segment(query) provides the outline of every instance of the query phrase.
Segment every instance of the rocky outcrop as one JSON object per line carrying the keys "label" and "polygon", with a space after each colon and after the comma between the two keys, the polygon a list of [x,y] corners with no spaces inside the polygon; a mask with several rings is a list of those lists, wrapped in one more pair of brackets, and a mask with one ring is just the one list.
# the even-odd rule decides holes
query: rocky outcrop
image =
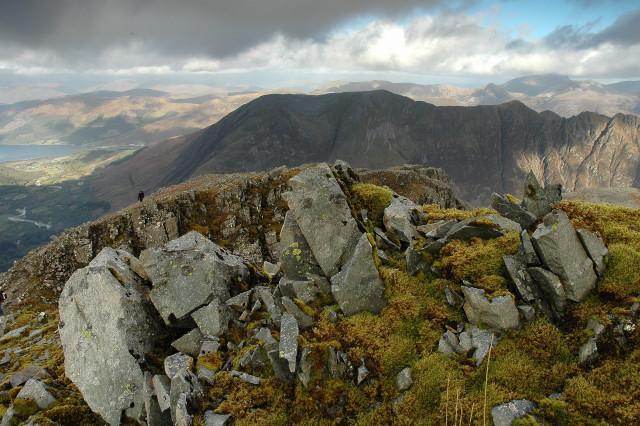
{"label": "rocky outcrop", "polygon": [[[275,277],[266,275],[248,261],[224,249],[194,230],[161,246],[143,251],[139,259],[125,251],[106,248],[86,267],[75,272],[66,284],[60,299],[61,333],[68,377],[76,384],[92,409],[111,424],[119,424],[123,415],[139,421],[164,421],[170,417],[173,424],[189,425],[202,393],[198,380],[211,381],[220,368],[247,383],[259,385],[264,379],[241,369],[251,367],[254,373],[268,369],[284,383],[293,383],[297,376],[307,386],[313,362],[309,357],[309,351],[299,347],[299,332],[314,325],[316,318],[306,304],[314,302],[322,293],[330,297],[325,303],[336,302],[345,316],[364,311],[378,313],[387,305],[384,297],[385,285],[374,259],[373,236],[361,231],[351,212],[349,201],[331,169],[325,163],[309,168],[292,179],[291,190],[285,196],[291,205],[287,215],[289,224],[280,231],[284,249],[279,275],[283,275],[275,288],[271,282]],[[333,378],[350,377],[359,385],[369,374],[363,359],[356,369],[344,353],[329,347],[326,369]],[[155,350],[159,334],[176,336],[167,350],[179,352],[164,358],[165,377],[144,369],[144,355]],[[250,341],[234,342],[227,340],[230,327],[247,329],[248,324],[256,321],[262,325]],[[207,360],[217,355],[230,358],[225,365],[213,364]],[[296,267],[290,269],[289,255],[296,259]],[[305,248],[305,255],[293,250],[299,247]],[[342,171],[353,173],[344,163]],[[226,348],[219,342],[226,337]],[[238,355],[232,363],[231,352]]]}

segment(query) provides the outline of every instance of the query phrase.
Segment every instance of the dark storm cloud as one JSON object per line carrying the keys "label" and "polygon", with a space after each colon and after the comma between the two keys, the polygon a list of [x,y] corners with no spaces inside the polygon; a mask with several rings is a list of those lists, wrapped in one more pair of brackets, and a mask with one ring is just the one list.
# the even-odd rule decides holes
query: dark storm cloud
{"label": "dark storm cloud", "polygon": [[[360,16],[367,17],[384,16],[399,17],[418,8],[427,9],[447,3],[443,0],[398,0],[391,2],[386,0],[146,0],[0,0],[0,43],[22,48],[47,49],[67,55],[96,55],[104,49],[140,43],[163,55],[207,55],[216,57],[231,55],[278,34],[300,39],[321,39],[326,32],[352,18]],[[457,5],[466,5],[470,1],[462,0]]]}
{"label": "dark storm cloud", "polygon": [[640,33],[639,29],[640,17],[640,8],[620,17],[610,26],[599,32],[593,32],[592,29],[596,22],[583,26],[576,26],[570,25],[559,27],[556,29],[545,38],[545,43],[551,47],[563,47],[583,49],[594,48],[606,43],[624,47],[634,46],[640,43]]}

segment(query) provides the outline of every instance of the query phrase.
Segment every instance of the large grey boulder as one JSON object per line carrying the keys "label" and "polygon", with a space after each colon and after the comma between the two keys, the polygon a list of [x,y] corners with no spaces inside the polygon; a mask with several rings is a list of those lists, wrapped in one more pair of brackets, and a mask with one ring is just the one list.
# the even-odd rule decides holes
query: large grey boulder
{"label": "large grey boulder", "polygon": [[197,232],[193,231],[161,247],[145,250],[140,254],[140,259],[153,285],[151,296],[153,302],[166,324],[171,325],[184,319],[192,312],[217,298],[223,303],[230,297],[229,286],[236,280],[249,280],[249,269],[242,258],[231,253],[209,240]]}
{"label": "large grey boulder", "polygon": [[383,222],[387,231],[394,235],[399,240],[408,243],[418,236],[418,232],[416,226],[420,224],[422,214],[420,207],[406,197],[395,195],[392,200],[389,206],[384,209]]}
{"label": "large grey boulder", "polygon": [[118,252],[111,248],[104,248],[88,266],[75,272],[66,283],[59,300],[60,324],[60,338],[64,350],[66,375],[76,384],[91,409],[102,416],[110,424],[119,425],[122,412],[133,419],[141,419],[144,413],[143,376],[140,364],[145,354],[152,351],[162,322],[151,304],[148,288],[141,284],[138,276],[131,271],[126,262],[132,255],[122,251]]}
{"label": "large grey boulder", "polygon": [[477,324],[485,324],[503,330],[520,328],[520,323],[519,312],[511,295],[493,297],[490,302],[485,296],[485,290],[466,286],[461,286],[461,289],[464,294],[466,301],[464,305],[464,310],[470,322]]}
{"label": "large grey boulder", "polygon": [[498,211],[501,215],[518,223],[525,229],[532,225],[538,218],[532,213],[524,209],[523,207],[507,198],[496,193],[493,193],[491,197],[491,206],[494,210]]}
{"label": "large grey boulder", "polygon": [[572,225],[565,212],[560,210],[555,210],[545,216],[542,223],[537,228],[532,236],[532,241],[541,261],[544,266],[559,277],[562,282],[567,298],[573,301],[579,302],[594,288],[597,280],[593,267],[593,263],[586,253]]}
{"label": "large grey boulder", "polygon": [[344,264],[349,260],[360,235],[357,224],[351,213],[347,200],[331,170],[325,162],[304,170],[289,180],[291,191],[282,194],[288,204],[291,213],[299,227],[324,274],[328,277],[335,275]]}
{"label": "large grey boulder", "polygon": [[345,315],[351,315],[363,311],[368,311],[374,313],[380,313],[387,303],[384,295],[385,285],[374,262],[372,247],[366,234],[362,234],[351,260],[344,266],[340,272],[331,278],[331,287],[334,298]]}
{"label": "large grey boulder", "polygon": [[600,277],[604,274],[610,254],[608,249],[601,238],[584,228],[581,228],[576,231],[580,240],[588,255],[594,263],[596,274]]}
{"label": "large grey boulder", "polygon": [[495,406],[491,410],[492,419],[495,426],[511,426],[514,421],[525,416],[536,408],[535,403],[531,401],[522,399],[524,400],[516,400]]}
{"label": "large grey boulder", "polygon": [[533,172],[529,172],[526,177],[524,183],[524,195],[522,203],[522,207],[533,214],[538,218],[540,218],[550,212],[551,208],[544,189],[540,184]]}

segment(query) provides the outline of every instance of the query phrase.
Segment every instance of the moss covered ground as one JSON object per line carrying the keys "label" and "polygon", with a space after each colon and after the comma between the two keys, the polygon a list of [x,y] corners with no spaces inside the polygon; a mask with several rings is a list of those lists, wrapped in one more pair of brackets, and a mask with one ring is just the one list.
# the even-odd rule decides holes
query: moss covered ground
{"label": "moss covered ground", "polygon": [[[208,409],[233,415],[236,424],[362,424],[491,424],[491,407],[515,399],[530,399],[539,405],[534,415],[545,424],[640,424],[640,348],[636,329],[637,319],[631,308],[640,293],[640,211],[617,206],[562,202],[559,207],[565,210],[576,227],[585,227],[601,236],[612,251],[608,269],[595,290],[583,302],[569,304],[561,322],[553,324],[540,315],[519,330],[507,331],[480,366],[464,354],[451,357],[437,352],[437,342],[446,329],[465,321],[464,312],[447,304],[442,291],[446,285],[456,290],[464,278],[479,284],[489,292],[509,293],[510,288],[501,264],[503,254],[514,254],[517,249],[517,234],[508,233],[503,237],[487,241],[452,242],[430,260],[442,271],[441,275],[428,274],[408,275],[401,254],[391,258],[391,264],[380,268],[388,284],[389,303],[380,315],[364,313],[329,321],[326,312],[338,309],[324,298],[309,306],[318,322],[299,336],[300,347],[309,347],[314,364],[311,383],[305,388],[298,380],[293,384],[282,384],[271,372],[246,370],[265,379],[259,386],[248,384],[221,371],[216,374],[213,384],[206,384],[200,412],[195,413],[194,424],[203,424],[202,412]],[[35,413],[43,424],[100,424],[101,419],[90,411],[75,388],[64,375],[63,355],[56,336],[57,312],[48,310],[44,326],[35,324],[37,311],[14,312],[15,320],[9,329],[30,325],[22,336],[0,343],[0,355],[8,348],[25,348],[20,359],[14,357],[5,372],[9,374],[35,362],[41,364],[53,377],[47,380],[59,400],[49,409]],[[359,367],[363,361],[370,374],[357,386],[347,377],[333,378],[324,368],[330,347],[345,353],[353,366]],[[584,328],[591,317],[608,327],[594,362],[578,363],[578,348],[591,336]],[[470,213],[425,206],[423,212],[427,221],[478,216],[490,212],[484,208]],[[0,385],[0,411],[15,402],[16,390],[9,387],[7,374]],[[407,391],[398,391],[395,376],[406,367],[411,367],[413,384]],[[237,353],[228,353],[201,360],[203,364],[216,371]],[[385,203],[381,192],[368,187],[371,198],[361,195],[361,203]],[[625,346],[616,345],[615,324],[625,324]],[[37,344],[26,336],[37,327],[43,328],[44,343]],[[239,342],[247,337],[247,330],[238,328],[229,339]],[[210,233],[215,233],[217,224],[204,223]],[[518,422],[529,425],[532,417]],[[39,360],[46,350],[49,358]],[[365,194],[362,188],[350,191]]]}

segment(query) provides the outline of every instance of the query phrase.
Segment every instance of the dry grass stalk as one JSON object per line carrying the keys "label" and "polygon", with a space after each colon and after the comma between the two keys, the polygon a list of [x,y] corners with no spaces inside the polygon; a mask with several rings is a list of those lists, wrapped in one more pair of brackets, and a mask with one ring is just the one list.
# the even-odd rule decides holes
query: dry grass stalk
{"label": "dry grass stalk", "polygon": [[484,399],[483,412],[483,426],[486,426],[486,415],[487,397],[488,375],[491,356],[492,349],[493,345],[494,335],[492,334],[490,347],[488,355],[486,371],[485,378]]}
{"label": "dry grass stalk", "polygon": [[448,400],[449,392],[450,380],[450,376],[449,374],[447,381],[446,395],[445,414],[445,425],[448,425]]}
{"label": "dry grass stalk", "polygon": [[475,403],[472,403],[470,415],[469,420],[469,425],[473,424],[472,423],[473,413]]}

